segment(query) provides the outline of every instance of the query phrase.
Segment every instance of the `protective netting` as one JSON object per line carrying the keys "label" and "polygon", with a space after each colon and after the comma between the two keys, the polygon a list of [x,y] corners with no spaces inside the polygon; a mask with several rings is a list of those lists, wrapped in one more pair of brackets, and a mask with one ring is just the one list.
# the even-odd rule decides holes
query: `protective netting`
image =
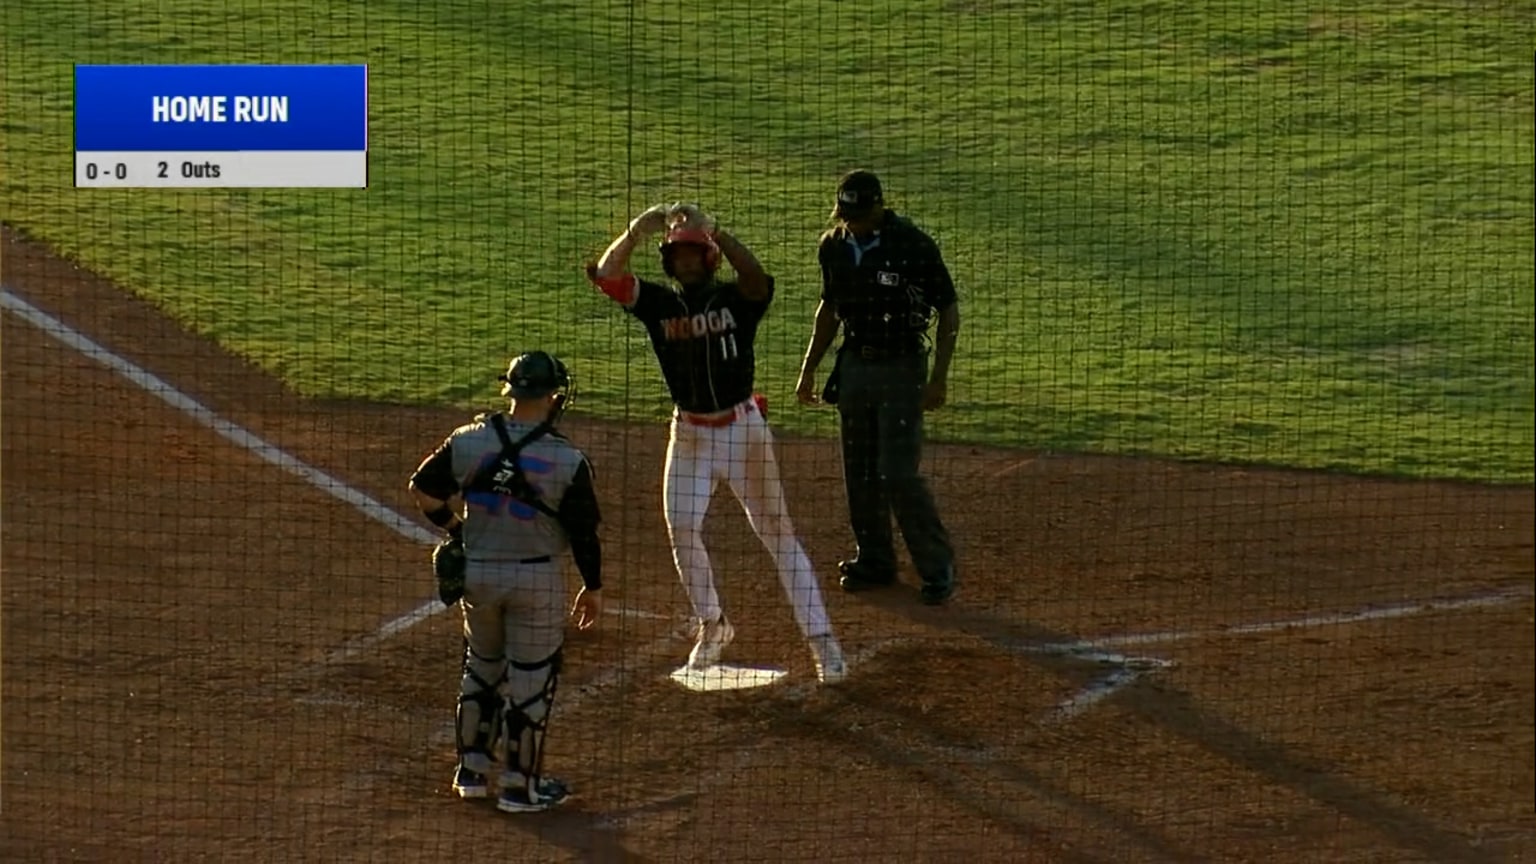
{"label": "protective netting", "polygon": [[[571,3],[7,0],[4,6],[3,213],[3,772],[0,858],[9,861],[389,860],[884,861],[1494,861],[1533,857],[1533,370],[1533,11],[1528,3],[1024,3],[1004,2]],[[71,180],[74,64],[362,64],[369,68],[368,189],[75,189]],[[583,580],[567,551],[544,564],[472,563],[469,587],[503,636],[466,665],[462,610],[439,602],[428,553],[441,537],[406,482],[436,448],[478,413],[507,409],[496,375],[534,349],[557,355],[572,373],[562,432],[587,458],[601,515],[603,607],[590,631],[564,624]],[[462,687],[481,721],[502,705],[463,673],[520,691],[513,727],[533,730],[553,689],[541,769],[574,793],[548,813],[497,812],[501,764],[488,763],[486,801],[458,798],[455,720]],[[666,214],[628,227],[652,205],[696,201],[687,225],[713,227],[728,291],[674,290],[660,256]],[[537,558],[558,521],[493,489],[470,501],[470,520]],[[872,170],[893,223],[853,196],[854,238],[834,230],[839,177]],[[575,458],[546,440],[523,466],[544,493],[574,485]],[[720,611],[735,639],[695,649],[699,619]],[[830,343],[802,382],[819,312]],[[551,631],[564,640],[557,677],[543,663]],[[818,401],[841,356],[839,404]]]}

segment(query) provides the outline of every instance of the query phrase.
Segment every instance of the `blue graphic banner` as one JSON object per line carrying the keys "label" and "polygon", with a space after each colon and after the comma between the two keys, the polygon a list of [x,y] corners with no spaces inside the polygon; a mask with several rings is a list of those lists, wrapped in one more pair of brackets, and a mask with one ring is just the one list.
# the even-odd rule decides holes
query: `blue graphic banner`
{"label": "blue graphic banner", "polygon": [[75,152],[172,151],[223,152],[246,151],[363,151],[367,149],[367,68],[362,65],[236,65],[128,66],[76,65],[75,70]]}

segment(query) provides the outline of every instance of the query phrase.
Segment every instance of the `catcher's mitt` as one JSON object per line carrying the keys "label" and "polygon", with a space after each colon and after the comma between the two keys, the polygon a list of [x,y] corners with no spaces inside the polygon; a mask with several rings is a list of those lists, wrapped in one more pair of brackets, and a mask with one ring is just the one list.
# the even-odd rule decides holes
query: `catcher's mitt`
{"label": "catcher's mitt", "polygon": [[441,542],[432,550],[432,569],[438,584],[438,591],[441,602],[446,606],[450,606],[458,602],[463,596],[467,561],[462,540],[453,536]]}

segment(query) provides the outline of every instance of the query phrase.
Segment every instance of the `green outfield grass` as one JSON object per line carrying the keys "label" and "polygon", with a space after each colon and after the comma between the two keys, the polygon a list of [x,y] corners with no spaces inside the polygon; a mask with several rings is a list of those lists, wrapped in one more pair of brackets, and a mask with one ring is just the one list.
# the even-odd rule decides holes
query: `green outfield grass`
{"label": "green outfield grass", "polygon": [[[857,164],[881,171],[891,200],[939,238],[961,287],[966,322],[948,410],[933,417],[935,437],[1019,446],[1148,453],[1366,471],[1530,482],[1533,478],[1533,74],[1536,4],[1365,0],[1344,15],[1332,4],[1254,0],[1018,4],[1000,1],[715,3],[707,26],[680,4],[597,2],[316,2],[232,0],[214,17],[202,0],[10,0],[5,4],[4,219],[153,301],[312,395],[485,405],[494,397],[492,376],[509,353],[541,346],[565,355],[579,375],[581,411],[653,419],[666,410],[660,379],[638,329],[584,284],[579,270],[639,208],[660,199],[700,199],[778,274],[781,294],[760,339],[759,377],[783,430],[829,433],[832,415],[787,407],[819,286],[813,253],[838,173]],[[372,70],[369,190],[74,191],[71,181],[72,63],[367,62]]]}

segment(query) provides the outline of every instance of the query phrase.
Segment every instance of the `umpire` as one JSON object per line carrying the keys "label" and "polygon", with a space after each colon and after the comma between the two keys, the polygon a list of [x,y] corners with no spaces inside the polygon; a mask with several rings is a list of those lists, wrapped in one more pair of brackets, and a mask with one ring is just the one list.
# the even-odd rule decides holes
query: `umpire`
{"label": "umpire", "polygon": [[[924,411],[940,408],[946,400],[947,377],[960,323],[956,289],[935,242],[906,218],[885,206],[880,179],[868,170],[846,173],[837,184],[833,226],[820,237],[818,252],[823,288],[797,387],[797,398],[804,404],[816,403],[815,372],[842,325],[843,338],[821,399],[839,407],[843,466],[851,526],[857,545],[856,557],[839,563],[842,587],[850,592],[894,583],[897,574],[891,522],[892,511],[922,582],[921,597],[926,604],[941,604],[955,592],[954,551],[928,486],[919,473]],[[939,320],[930,371],[927,333],[935,311]]]}
{"label": "umpire", "polygon": [[[497,807],[509,813],[538,812],[562,802],[569,794],[564,783],[542,773],[544,740],[561,668],[566,622],[564,577],[556,556],[569,548],[584,585],[574,606],[578,629],[591,628],[601,611],[601,547],[597,531],[600,517],[589,459],[554,428],[563,410],[570,376],[562,362],[539,350],[516,357],[502,376],[502,395],[510,397],[509,411],[482,415],[454,430],[415,470],[408,485],[424,515],[453,538],[444,547],[462,546],[454,556],[463,561],[462,588],[455,591],[439,567],[440,595],[448,604],[462,598],[465,651],[456,722],[458,763],[453,786],[463,798],[487,797],[495,743],[504,738],[506,755]],[[450,502],[461,497],[464,515]]]}

